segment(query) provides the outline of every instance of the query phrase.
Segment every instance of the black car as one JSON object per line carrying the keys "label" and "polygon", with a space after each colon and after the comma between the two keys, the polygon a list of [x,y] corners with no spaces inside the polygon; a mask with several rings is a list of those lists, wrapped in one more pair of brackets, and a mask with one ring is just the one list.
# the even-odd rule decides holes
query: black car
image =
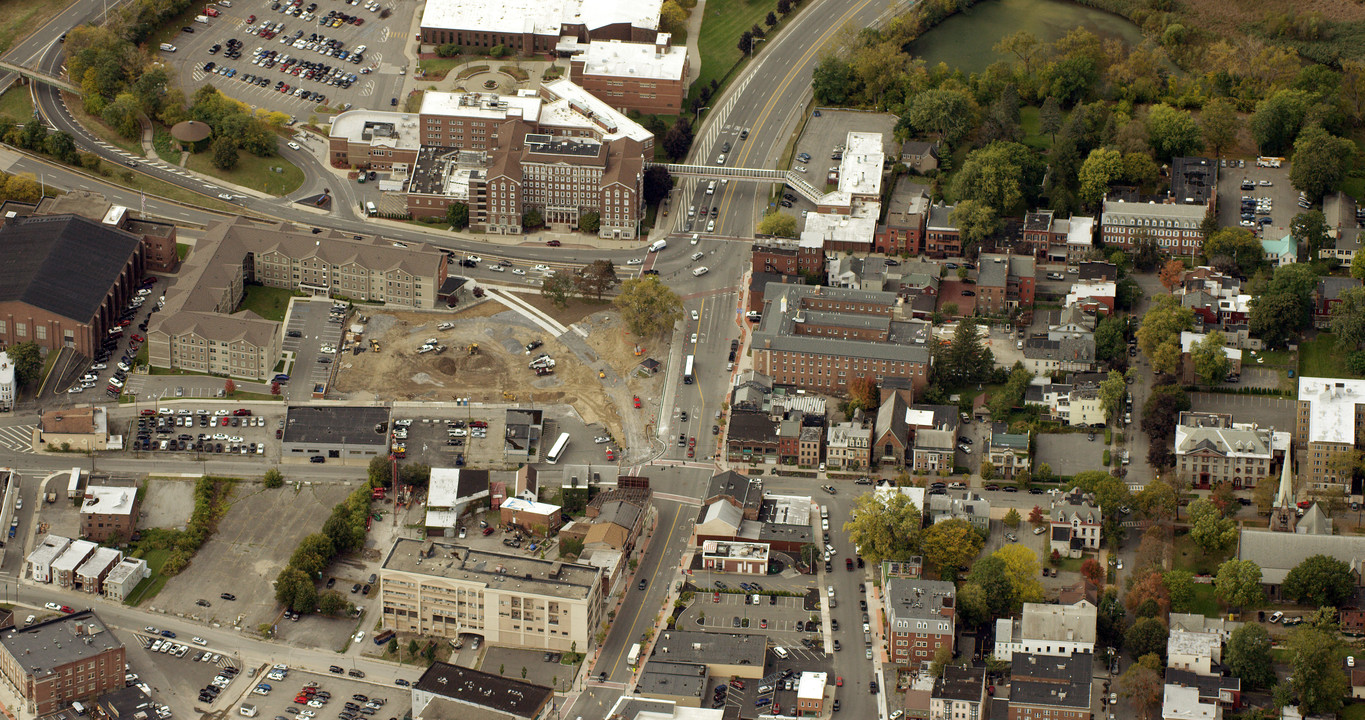
{"label": "black car", "polygon": [[220,598],[226,600],[231,601],[235,601],[235,595],[231,593],[225,592],[220,594]]}

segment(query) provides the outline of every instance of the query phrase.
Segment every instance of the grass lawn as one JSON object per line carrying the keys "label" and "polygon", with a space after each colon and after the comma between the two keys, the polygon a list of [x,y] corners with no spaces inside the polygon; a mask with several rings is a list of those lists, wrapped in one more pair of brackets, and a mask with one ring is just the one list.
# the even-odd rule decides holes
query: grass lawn
{"label": "grass lawn", "polygon": [[301,296],[304,294],[281,288],[277,288],[258,285],[246,285],[242,303],[239,309],[251,310],[265,319],[278,322],[283,321],[290,297]]}
{"label": "grass lawn", "polygon": [[1339,714],[1340,720],[1365,720],[1365,703],[1353,703],[1345,705]]}
{"label": "grass lawn", "polygon": [[158,156],[164,161],[172,163],[178,163],[180,151],[176,148],[176,144],[168,129],[158,125],[155,131],[153,142],[154,148]]}
{"label": "grass lawn", "polygon": [[191,249],[190,245],[183,243],[177,243],[176,248],[178,258],[181,262],[187,257]]}
{"label": "grass lawn", "polygon": [[16,85],[0,97],[0,122],[6,123],[21,124],[25,123],[33,118],[33,105],[27,88]]}
{"label": "grass lawn", "polygon": [[1208,617],[1215,617],[1219,616],[1221,609],[1212,584],[1195,584],[1194,585],[1194,598],[1190,612]]}
{"label": "grass lawn", "polygon": [[282,395],[272,395],[268,393],[258,393],[243,391],[239,390],[230,395],[228,399],[244,401],[280,401],[284,399]]}
{"label": "grass lawn", "polygon": [[138,157],[142,157],[143,153],[139,141],[135,139],[131,140],[122,136],[102,120],[85,112],[82,101],[78,96],[63,92],[62,96],[73,117],[84,127],[97,137]]}
{"label": "grass lawn", "polygon": [[[188,169],[221,179],[240,186],[261,190],[276,196],[284,196],[300,187],[304,179],[304,172],[292,163],[279,156],[269,157],[260,157],[239,150],[237,166],[229,171],[220,170],[213,165],[210,151],[206,151],[190,155],[186,165]],[[282,173],[273,171],[276,166],[284,169]]]}
{"label": "grass lawn", "polygon": [[419,60],[418,67],[422,74],[418,76],[420,79],[429,81],[443,79],[450,70],[460,63],[464,61],[464,58],[434,58]]}
{"label": "grass lawn", "polygon": [[1320,377],[1336,377],[1347,378],[1352,376],[1345,368],[1343,355],[1336,350],[1336,337],[1330,333],[1319,333],[1316,339],[1310,342],[1304,342],[1299,345],[1299,372],[1301,376]]}
{"label": "grass lawn", "polygon": [[18,41],[43,25],[54,15],[69,3],[57,0],[39,0],[35,2],[7,2],[0,5],[0,53],[6,52]]}
{"label": "grass lawn", "polygon": [[712,79],[721,83],[727,72],[743,57],[736,45],[742,33],[757,23],[761,25],[768,12],[775,10],[776,0],[728,0],[722,3],[712,3],[705,6],[706,13],[702,21],[698,42],[698,48],[702,61],[698,79],[692,86],[694,94],[699,88],[709,85]]}
{"label": "grass lawn", "polygon": [[146,600],[154,598],[165,585],[169,578],[161,574],[160,570],[169,556],[170,550],[153,550],[148,552],[143,559],[147,562],[151,575],[139,583],[135,588],[125,599],[125,605],[135,606]]}
{"label": "grass lawn", "polygon": [[1058,570],[1073,573],[1079,573],[1085,558],[1062,558],[1058,564],[1054,565]]}
{"label": "grass lawn", "polygon": [[1042,134],[1040,128],[1040,108],[1033,106],[1023,106],[1020,111],[1021,126],[1024,134],[1023,144],[1036,150],[1043,151],[1050,149],[1053,139],[1048,135]]}
{"label": "grass lawn", "polygon": [[1211,575],[1216,574],[1218,566],[1227,559],[1230,553],[1215,554],[1205,555],[1201,549],[1194,544],[1187,533],[1178,535],[1175,539],[1173,564],[1176,569],[1187,570],[1195,574],[1204,574]]}
{"label": "grass lawn", "polygon": [[[1259,364],[1266,367],[1272,367],[1289,368],[1294,367],[1295,358],[1294,354],[1287,350],[1261,350],[1254,351],[1255,355],[1249,362]],[[1255,357],[1264,358],[1265,363],[1256,363]]]}

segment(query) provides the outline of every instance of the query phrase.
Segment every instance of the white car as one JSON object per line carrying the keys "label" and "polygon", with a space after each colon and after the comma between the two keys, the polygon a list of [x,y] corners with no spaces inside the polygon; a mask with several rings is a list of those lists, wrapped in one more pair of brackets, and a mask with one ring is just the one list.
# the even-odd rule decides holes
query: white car
{"label": "white car", "polygon": [[594,438],[594,443],[598,444],[602,444],[610,442],[610,438],[603,436],[598,436]]}
{"label": "white car", "polygon": [[193,637],[191,642],[197,645],[202,646],[208,645],[205,639],[198,637]]}
{"label": "white car", "polygon": [[526,274],[523,269],[514,267],[511,272],[516,275],[524,275]]}
{"label": "white car", "polygon": [[89,368],[93,371],[98,370],[102,370],[107,369],[107,364],[103,363],[95,363]]}
{"label": "white car", "polygon": [[629,266],[634,265],[639,265],[643,264],[644,260],[643,258],[632,258],[634,259],[629,259],[625,264]]}
{"label": "white car", "polygon": [[547,265],[543,264],[538,264],[533,267],[533,269],[538,272],[546,273],[550,271],[550,269]]}
{"label": "white car", "polygon": [[70,387],[67,392],[69,394],[77,394],[82,392],[90,386],[84,385]]}
{"label": "white car", "polygon": [[834,586],[830,585],[827,588],[827,593],[828,597],[833,598],[835,594]]}
{"label": "white car", "polygon": [[497,265],[491,265],[488,269],[495,272],[504,272],[505,269],[501,266]]}
{"label": "white car", "polygon": [[699,320],[699,312],[696,310],[692,310],[691,313],[691,319],[694,321]]}
{"label": "white car", "polygon": [[482,262],[482,257],[475,255],[467,255],[466,260],[477,264]]}
{"label": "white car", "polygon": [[362,642],[366,634],[364,630],[359,630],[352,638],[354,642],[358,643]]}
{"label": "white car", "polygon": [[301,150],[301,146],[297,143],[292,141],[287,143],[288,147],[294,150]]}
{"label": "white car", "polygon": [[56,611],[60,611],[61,605],[53,602],[49,602],[44,605],[45,609]]}

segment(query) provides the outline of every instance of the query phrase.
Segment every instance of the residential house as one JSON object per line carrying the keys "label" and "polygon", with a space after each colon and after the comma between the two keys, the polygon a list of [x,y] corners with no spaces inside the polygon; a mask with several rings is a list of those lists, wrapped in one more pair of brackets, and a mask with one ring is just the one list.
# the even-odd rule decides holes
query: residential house
{"label": "residential house", "polygon": [[1079,558],[1085,550],[1098,550],[1102,523],[1102,512],[1093,495],[1084,493],[1077,488],[1066,493],[1056,496],[1051,505],[1050,518],[1050,543],[1049,552],[1056,550],[1064,557]]}
{"label": "residential house", "polygon": [[982,496],[972,490],[949,490],[942,494],[929,495],[928,500],[927,516],[931,525],[953,519],[964,520],[984,534],[988,534],[990,529],[990,502]]}
{"label": "residential house", "polygon": [[931,662],[938,648],[942,646],[953,647],[955,643],[955,611],[956,589],[952,582],[916,579],[896,578],[886,584],[886,635],[889,645],[889,661],[898,666],[918,668]]}
{"label": "residential house", "polygon": [[1023,366],[1035,375],[1046,375],[1056,372],[1086,372],[1094,369],[1096,357],[1095,344],[1092,333],[1069,333],[1059,339],[1050,339],[1045,336],[1034,336],[1025,340]]}
{"label": "residential house", "polygon": [[935,680],[930,701],[929,720],[979,720],[986,717],[986,675],[985,668],[973,668],[951,665],[944,668],[942,676]]}
{"label": "residential house", "polygon": [[1006,715],[1000,720],[1028,720],[1041,717],[1053,720],[1091,720],[1093,655],[1089,654],[1075,654],[1068,656],[1053,656],[1019,653],[1014,655],[1011,664],[1011,680],[1008,690]]}
{"label": "residential house", "polygon": [[1070,306],[1077,305],[1083,310],[1100,315],[1108,315],[1114,312],[1117,300],[1117,284],[1109,281],[1081,281],[1073,284],[1069,292],[1064,299],[1064,305]]}
{"label": "residential house", "polygon": [[1169,667],[1192,672],[1196,674],[1209,676],[1222,674],[1221,662],[1223,638],[1219,632],[1192,632],[1184,630],[1172,630],[1168,635],[1167,662]]}
{"label": "residential house", "polygon": [[1264,260],[1274,267],[1290,264],[1297,262],[1297,243],[1292,234],[1286,234],[1278,239],[1263,236],[1260,241],[1264,252]]}
{"label": "residential house", "polygon": [[1097,607],[1086,599],[1071,605],[1024,603],[1020,620],[1001,618],[996,620],[994,655],[996,659],[1008,662],[1020,654],[1042,656],[1068,657],[1074,655],[1093,655],[1097,634]]}
{"label": "residential house", "polygon": [[1222,707],[1216,703],[1205,702],[1201,697],[1199,689],[1167,683],[1164,687],[1161,720],[1222,720]]}
{"label": "residential house", "polygon": [[876,252],[891,255],[904,255],[915,256],[922,253],[925,227],[932,204],[925,186],[911,183],[903,179],[896,184],[889,201],[884,221],[879,226],[874,240]]}
{"label": "residential house", "polygon": [[1192,672],[1168,667],[1165,672],[1165,680],[1168,685],[1194,688],[1198,691],[1200,702],[1217,704],[1226,709],[1234,710],[1240,708],[1242,687],[1240,678],[1229,676],[1213,676],[1199,675]]}
{"label": "residential house", "polygon": [[935,203],[930,207],[925,229],[924,254],[934,258],[957,257],[961,256],[961,249],[960,230],[950,217],[954,207]]}
{"label": "residential house", "polygon": [[917,173],[922,175],[932,170],[937,170],[939,165],[939,158],[936,143],[920,141],[908,141],[902,144],[901,153],[901,162]]}
{"label": "residential house", "polygon": [[834,425],[829,428],[825,451],[827,467],[834,469],[858,470],[871,467],[871,448],[873,427],[861,420],[854,420]]}
{"label": "residential house", "polygon": [[992,464],[996,476],[1004,480],[1013,480],[1017,473],[1031,470],[1030,445],[1030,435],[1027,429],[1022,433],[1009,433],[1004,423],[993,423],[987,450],[987,460]]}
{"label": "residential house", "polygon": [[1333,308],[1340,303],[1342,294],[1348,290],[1362,287],[1362,281],[1356,278],[1346,277],[1324,276],[1319,278],[1318,283],[1312,294],[1314,321],[1315,326],[1319,328],[1325,328],[1330,326]]}
{"label": "residential house", "polygon": [[951,473],[955,465],[956,441],[955,429],[920,429],[914,435],[912,454],[914,471],[924,473]]}
{"label": "residential house", "polygon": [[822,460],[824,446],[823,442],[825,434],[820,427],[801,426],[798,440],[797,459],[798,466],[807,467],[816,467]]}

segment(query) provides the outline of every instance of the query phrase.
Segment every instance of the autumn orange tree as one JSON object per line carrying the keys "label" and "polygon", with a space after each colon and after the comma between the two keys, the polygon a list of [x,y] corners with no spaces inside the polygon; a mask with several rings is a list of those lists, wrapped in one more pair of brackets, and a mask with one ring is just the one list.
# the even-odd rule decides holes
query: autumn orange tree
{"label": "autumn orange tree", "polygon": [[1184,273],[1185,267],[1181,261],[1175,259],[1171,259],[1166,262],[1159,271],[1159,279],[1161,283],[1168,291],[1173,293],[1175,288],[1180,285]]}
{"label": "autumn orange tree", "polygon": [[850,397],[850,409],[861,408],[865,410],[874,410],[880,406],[879,389],[871,378],[861,376],[855,378],[848,383],[848,390]]}

